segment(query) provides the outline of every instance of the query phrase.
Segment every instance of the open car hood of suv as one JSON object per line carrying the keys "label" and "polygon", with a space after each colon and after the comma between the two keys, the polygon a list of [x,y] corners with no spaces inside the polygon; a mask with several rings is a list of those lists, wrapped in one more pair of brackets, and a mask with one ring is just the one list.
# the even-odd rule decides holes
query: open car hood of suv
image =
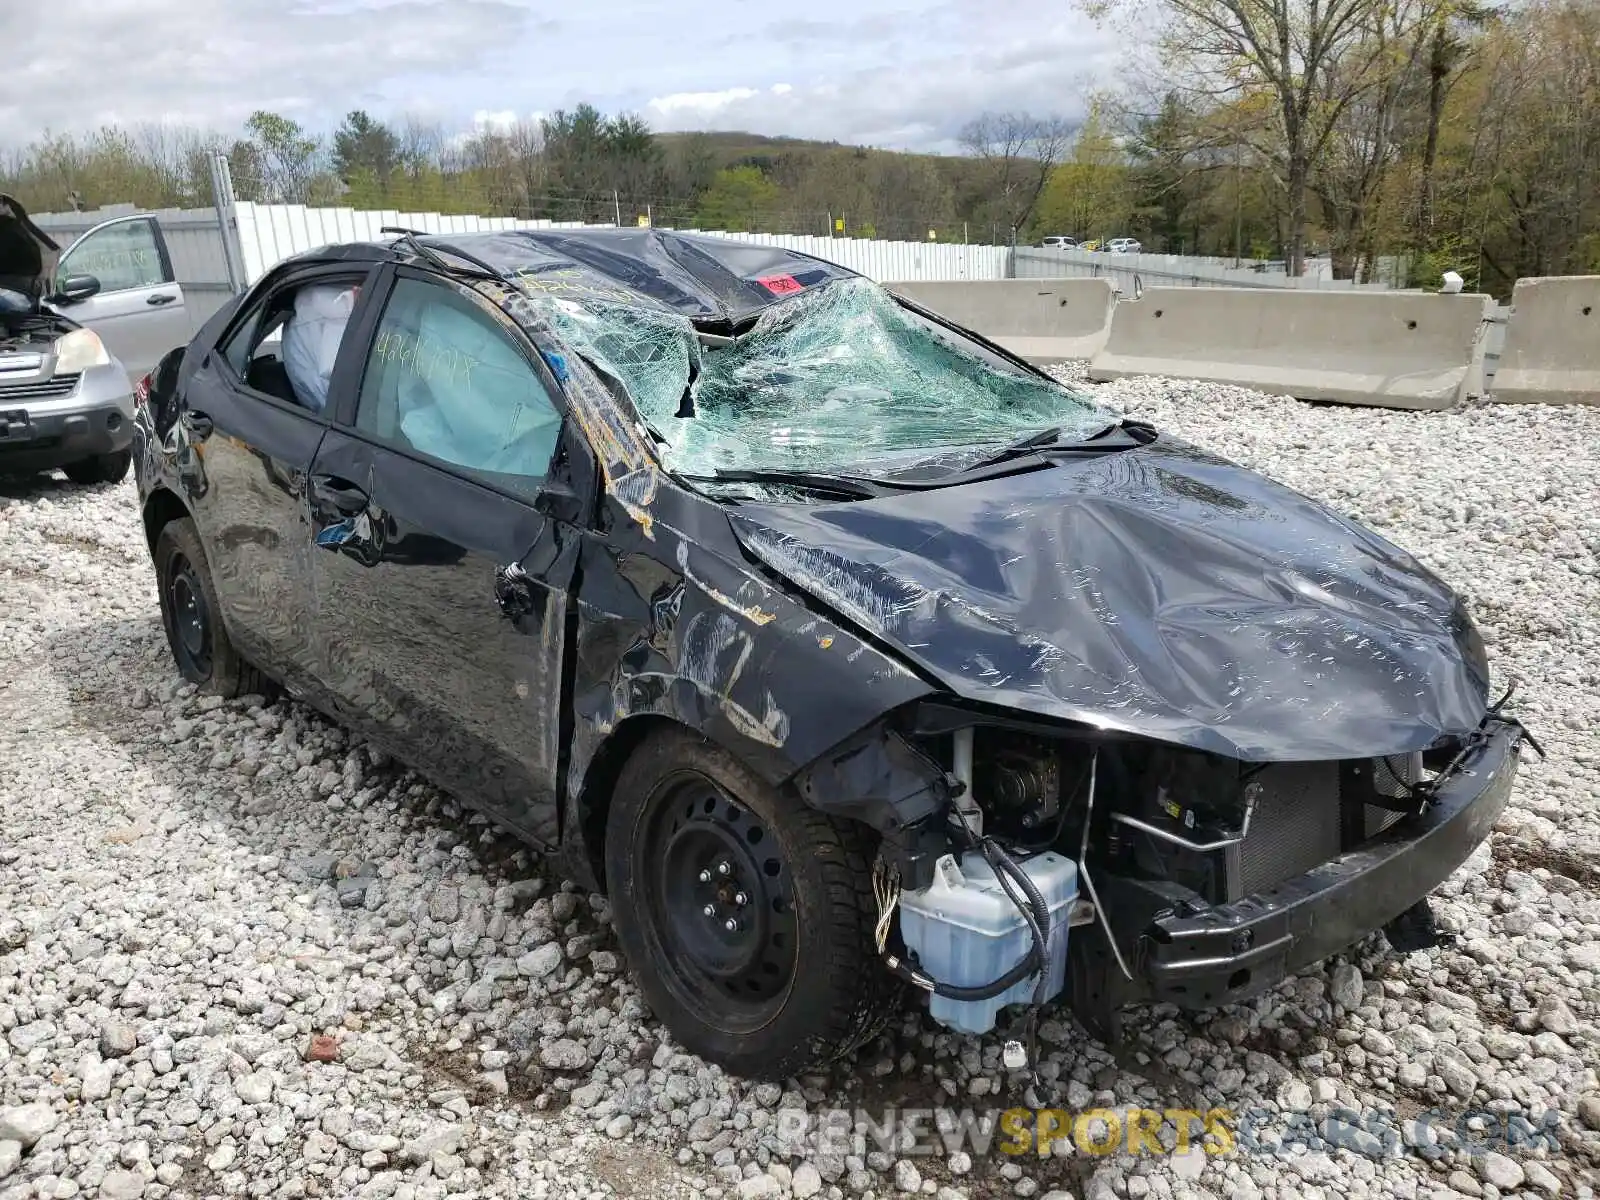
{"label": "open car hood of suv", "polygon": [[45,295],[55,274],[60,255],[60,247],[30,219],[25,208],[11,196],[0,193],[0,287],[23,293],[36,302]]}
{"label": "open car hood of suv", "polygon": [[742,503],[728,513],[742,545],[763,562],[968,700],[1145,736],[1250,761],[1327,760],[1409,752],[1475,729],[1486,711],[1488,675],[1481,639],[1457,596],[1410,555],[1295,491],[1164,436],[1147,447],[1096,456],[1051,456],[1052,468],[902,496],[815,505]]}

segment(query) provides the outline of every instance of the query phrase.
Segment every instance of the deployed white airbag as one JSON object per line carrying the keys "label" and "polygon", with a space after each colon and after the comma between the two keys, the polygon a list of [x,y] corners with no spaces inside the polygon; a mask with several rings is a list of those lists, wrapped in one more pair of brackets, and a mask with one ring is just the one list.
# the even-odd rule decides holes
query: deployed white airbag
{"label": "deployed white airbag", "polygon": [[419,307],[416,339],[409,368],[402,373],[399,386],[400,429],[408,443],[442,460],[475,469],[539,479],[547,473],[560,430],[561,418],[526,361],[509,341],[484,322],[449,304],[431,303]]}
{"label": "deployed white airbag", "polygon": [[284,327],[282,349],[284,366],[296,395],[304,407],[319,412],[325,407],[331,376],[345,329],[355,303],[357,288],[350,283],[308,285],[296,294],[293,313]]}

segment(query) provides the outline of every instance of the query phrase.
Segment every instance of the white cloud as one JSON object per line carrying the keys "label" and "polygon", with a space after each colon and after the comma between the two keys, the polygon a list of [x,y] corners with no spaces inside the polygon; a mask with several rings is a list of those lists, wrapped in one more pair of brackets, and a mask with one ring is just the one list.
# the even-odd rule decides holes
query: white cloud
{"label": "white cloud", "polygon": [[[590,101],[605,112],[638,111],[659,129],[723,128],[923,149],[950,148],[962,123],[984,108],[1072,114],[1081,111],[1081,73],[1109,74],[1117,43],[1067,8],[1040,9],[1032,0],[853,0],[848,17],[820,17],[810,0],[770,0],[732,5],[726,0],[676,0],[666,14],[658,0],[593,0],[546,19],[552,7],[532,0],[207,0],[201,20],[194,0],[52,0],[44,22],[30,0],[0,0],[0,40],[8,61],[0,82],[0,147],[20,145],[50,131],[91,129],[101,124],[170,122],[234,133],[254,109],[276,110],[324,132],[357,106],[381,117],[415,112],[454,130],[471,130]],[[95,72],[92,87],[67,84],[83,78],[85,47],[111,47],[128,69]]]}
{"label": "white cloud", "polygon": [[[1112,46],[1076,21],[1039,22],[1031,33],[976,43],[956,42],[966,48],[955,52],[948,43],[918,46],[921,57],[911,58],[911,45],[898,43],[901,59],[890,68],[880,63],[838,70],[800,86],[784,83],[761,87],[748,82],[719,91],[670,95],[649,100],[646,112],[658,127],[671,130],[725,129],[863,143],[889,148],[956,151],[960,127],[982,110],[1018,110],[1072,117],[1083,116],[1088,79],[1106,75],[1115,58]],[[808,28],[805,42],[814,43],[816,33]]]}
{"label": "white cloud", "polygon": [[746,87],[736,87],[716,92],[682,92],[651,99],[646,107],[652,112],[674,117],[680,114],[699,115],[714,113],[734,103],[757,96],[756,90]]}
{"label": "white cloud", "polygon": [[515,110],[508,109],[495,111],[480,109],[474,113],[472,120],[474,128],[478,130],[491,130],[502,131],[516,125],[519,119]]}
{"label": "white cloud", "polygon": [[[690,119],[704,119],[763,95],[759,89],[740,86],[712,92],[682,92],[650,99],[646,106],[647,113],[674,122]],[[778,83],[766,90],[766,94],[775,97],[787,96],[793,89],[789,84]]]}
{"label": "white cloud", "polygon": [[[438,81],[478,79],[505,68],[505,51],[535,25],[521,0],[398,0],[361,4],[306,0],[210,0],[201,14],[193,0],[51,0],[46,20],[25,0],[0,1],[0,46],[5,47],[6,67],[0,78],[0,145],[30,140],[47,130],[88,129],[107,123],[174,123],[234,132],[257,108],[277,111],[317,128],[330,128],[352,107],[387,113],[393,95],[442,90]],[[98,54],[114,55],[117,69],[95,70],[89,86],[80,86],[85,66]],[[456,124],[473,106],[451,104]],[[501,29],[503,38],[485,38],[484,29]]]}

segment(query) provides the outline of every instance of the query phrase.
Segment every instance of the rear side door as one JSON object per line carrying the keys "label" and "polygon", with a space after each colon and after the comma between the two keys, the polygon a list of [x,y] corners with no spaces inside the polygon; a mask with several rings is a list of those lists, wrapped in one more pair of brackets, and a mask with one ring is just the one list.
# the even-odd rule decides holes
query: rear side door
{"label": "rear side door", "polygon": [[[329,423],[328,413],[301,399],[280,358],[283,328],[301,288],[330,285],[361,287],[371,277],[368,268],[308,268],[271,279],[249,297],[203,357],[184,390],[179,435],[186,448],[179,462],[187,500],[202,537],[228,633],[245,657],[311,699],[326,699],[319,683],[319,661],[311,628],[309,471]],[[360,306],[343,334],[329,349],[336,357],[330,387],[331,396],[360,374],[360,356],[347,354]]]}
{"label": "rear side door", "polygon": [[192,333],[181,286],[177,283],[165,237],[154,216],[129,216],[109,220],[85,232],[61,255],[55,281],[57,294],[68,277],[92,276],[99,284],[96,294],[75,303],[58,297],[50,302],[56,310],[96,332],[134,380],[149,372],[166,352],[189,341]]}
{"label": "rear side door", "polygon": [[431,275],[400,268],[373,332],[354,406],[342,407],[312,467],[313,581],[326,678],[345,719],[405,760],[537,842],[557,842],[556,784],[561,750],[561,664],[570,590],[577,558],[576,493],[552,479],[552,466],[579,455],[592,473],[582,442],[564,429],[564,400],[544,361],[504,314],[479,296]]}

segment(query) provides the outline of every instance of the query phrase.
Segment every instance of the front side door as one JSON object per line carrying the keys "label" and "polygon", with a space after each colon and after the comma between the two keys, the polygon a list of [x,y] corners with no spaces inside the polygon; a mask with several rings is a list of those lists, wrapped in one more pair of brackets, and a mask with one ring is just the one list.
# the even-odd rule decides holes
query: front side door
{"label": "front side door", "polygon": [[[298,381],[281,357],[286,324],[295,317],[296,297],[307,288],[357,294],[368,273],[316,270],[282,276],[251,296],[189,379],[183,398],[180,436],[187,445],[182,473],[189,505],[200,530],[229,635],[245,657],[306,695],[320,698],[318,657],[311,631],[309,469],[329,423],[326,408],[315,400],[321,373],[308,367]],[[324,337],[326,357],[340,364],[331,368],[332,391],[360,373],[360,355],[348,360],[342,346],[354,335]]]}
{"label": "front side door", "polygon": [[167,351],[187,343],[193,335],[181,288],[176,280],[164,236],[154,216],[134,216],[114,219],[94,227],[77,239],[60,257],[56,281],[57,293],[70,277],[93,276],[99,289],[86,299],[74,302],[58,298],[51,303],[60,313],[94,330],[135,381],[151,370]]}
{"label": "front side door", "polygon": [[312,467],[313,582],[324,673],[344,716],[394,753],[538,842],[555,843],[562,645],[578,541],[570,527],[541,510],[564,426],[558,386],[533,350],[486,301],[428,276],[400,271],[377,322],[354,411],[342,408]]}

